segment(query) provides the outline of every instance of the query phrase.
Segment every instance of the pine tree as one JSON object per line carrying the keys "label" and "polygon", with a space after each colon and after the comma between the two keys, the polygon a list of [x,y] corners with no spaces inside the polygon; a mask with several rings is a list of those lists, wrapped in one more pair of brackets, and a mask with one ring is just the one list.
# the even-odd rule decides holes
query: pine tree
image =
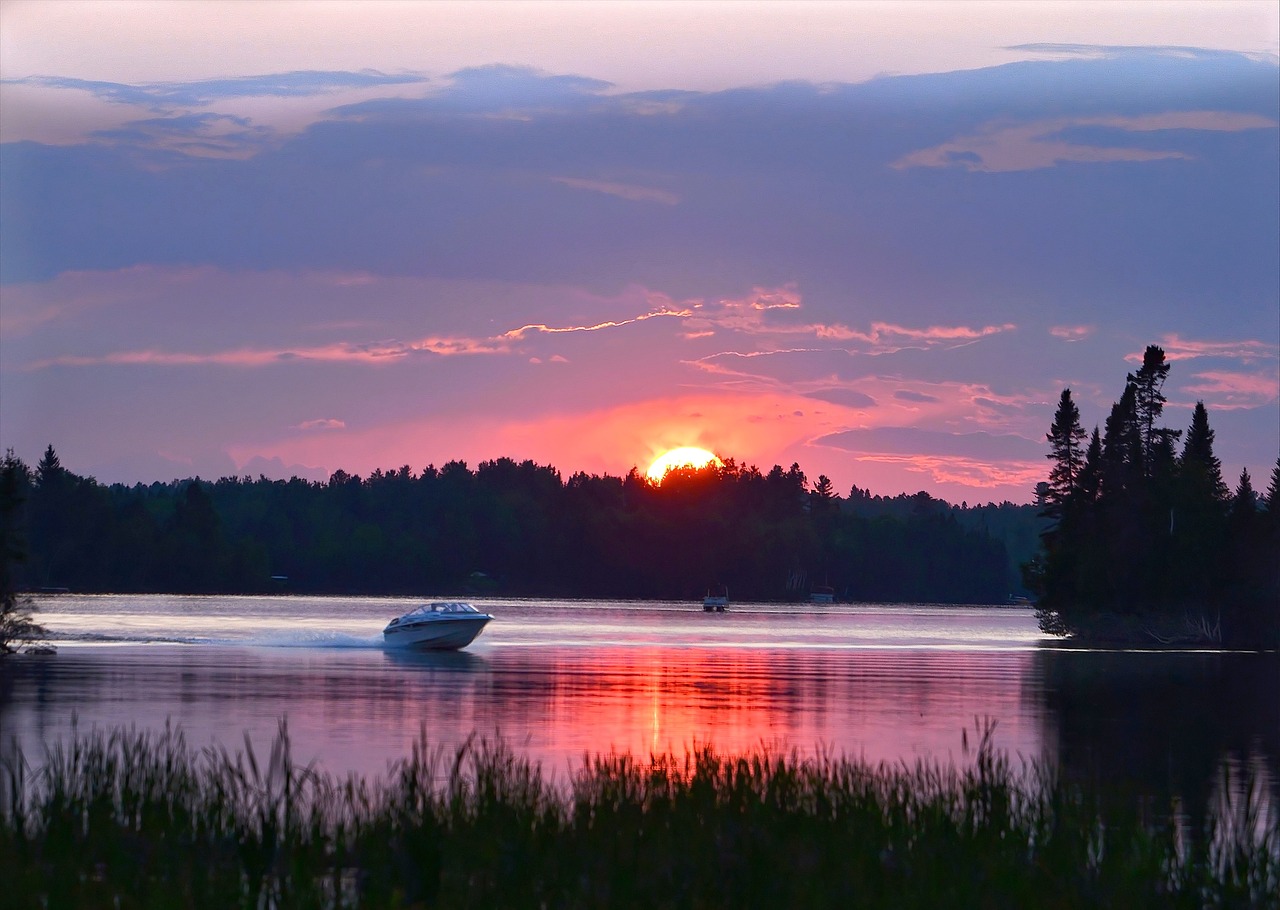
{"label": "pine tree", "polygon": [[34,608],[30,597],[18,594],[16,567],[26,559],[26,549],[21,528],[21,514],[23,502],[23,488],[28,482],[28,469],[14,454],[12,450],[8,450],[0,464],[0,656],[15,652],[20,645],[42,638],[45,634],[45,629],[33,620]]}
{"label": "pine tree", "polygon": [[1101,478],[1101,495],[1112,498],[1125,493],[1135,493],[1143,474],[1143,451],[1136,407],[1136,386],[1130,381],[1126,386],[1120,400],[1115,403],[1105,423],[1102,441]]}
{"label": "pine tree", "polygon": [[1142,367],[1135,373],[1128,374],[1127,381],[1133,385],[1135,390],[1135,412],[1143,449],[1146,471],[1151,470],[1158,431],[1154,424],[1161,414],[1166,401],[1162,388],[1171,366],[1166,360],[1165,352],[1159,346],[1151,345],[1145,349]]}
{"label": "pine tree", "polygon": [[1075,491],[1084,461],[1082,443],[1086,436],[1079,419],[1079,411],[1072,399],[1071,392],[1069,388],[1063,390],[1053,422],[1046,437],[1051,447],[1047,457],[1055,463],[1049,474],[1046,515],[1060,516],[1063,505]]}
{"label": "pine tree", "polygon": [[1207,411],[1202,400],[1198,401],[1195,407],[1183,451],[1180,464],[1184,475],[1197,476],[1217,500],[1225,500],[1228,495],[1228,489],[1222,477],[1220,461],[1213,452],[1215,434],[1209,425]]}
{"label": "pine tree", "polygon": [[1102,457],[1102,446],[1099,429],[1095,424],[1085,455],[1078,482],[1079,497],[1082,503],[1089,504],[1096,502],[1100,489],[1100,477]]}
{"label": "pine tree", "polygon": [[1231,502],[1231,514],[1236,515],[1254,514],[1257,510],[1257,497],[1252,487],[1251,479],[1247,467],[1242,469],[1237,488]]}

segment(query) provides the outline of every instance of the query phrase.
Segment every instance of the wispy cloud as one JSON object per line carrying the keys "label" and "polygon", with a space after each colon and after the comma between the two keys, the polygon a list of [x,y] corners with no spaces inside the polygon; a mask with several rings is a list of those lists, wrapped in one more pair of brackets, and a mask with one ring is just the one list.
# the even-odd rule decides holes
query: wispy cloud
{"label": "wispy cloud", "polygon": [[85,367],[99,365],[126,366],[212,366],[254,368],[293,363],[320,362],[378,365],[394,363],[418,356],[500,355],[518,352],[518,343],[532,336],[599,332],[665,317],[686,318],[692,311],[664,306],[628,319],[581,325],[554,326],[543,324],[527,324],[494,336],[429,336],[410,341],[365,343],[339,342],[324,345],[268,348],[243,348],[209,352],[179,352],[151,349],[115,352],[98,355],[63,355],[37,361],[26,367],[29,371],[56,367]]}
{"label": "wispy cloud", "polygon": [[[756,287],[749,296],[694,304],[694,312],[685,324],[690,336],[712,334],[724,331],[750,336],[780,339],[799,336],[811,338],[814,342],[825,343],[824,348],[841,347],[852,353],[873,354],[895,353],[907,348],[952,347],[971,343],[990,336],[1017,329],[1013,323],[975,327],[962,325],[934,325],[913,327],[882,321],[873,321],[865,331],[840,322],[800,322],[775,318],[780,313],[785,316],[803,308],[802,296],[793,284],[775,288]],[[805,348],[790,347],[726,353],[747,356],[775,353],[792,353]]]}
{"label": "wispy cloud", "polygon": [[572,188],[597,192],[622,198],[630,201],[658,203],[665,205],[677,205],[681,201],[679,195],[670,191],[625,183],[572,177],[552,177],[553,181]]}
{"label": "wispy cloud", "polygon": [[82,91],[101,99],[117,103],[146,106],[158,111],[182,107],[201,107],[224,99],[262,97],[301,97],[330,94],[341,91],[384,86],[426,83],[428,78],[418,74],[387,74],[372,70],[355,71],[302,71],[207,80],[155,82],[131,84],[64,77],[42,76],[0,80],[7,84]]}
{"label": "wispy cloud", "polygon": [[1013,488],[1026,491],[1027,495],[1045,478],[1044,463],[1031,461],[996,461],[930,453],[907,455],[857,452],[858,461],[901,467],[926,476],[931,483],[973,488],[978,491]]}
{"label": "wispy cloud", "polygon": [[910,427],[887,426],[875,429],[842,431],[813,440],[813,444],[840,449],[853,454],[860,463],[867,462],[906,468],[913,472],[926,475],[931,482],[983,489],[1014,486],[1030,489],[1043,478],[1044,470],[1039,443],[1019,436],[981,432],[951,432]]}
{"label": "wispy cloud", "polygon": [[1096,331],[1096,326],[1090,325],[1062,325],[1051,327],[1049,331],[1052,336],[1068,342],[1075,342],[1083,340],[1093,335]]}
{"label": "wispy cloud", "polygon": [[320,418],[302,422],[290,428],[305,432],[323,430],[332,430],[345,429],[346,425],[343,420],[331,418]]}
{"label": "wispy cloud", "polygon": [[988,123],[976,133],[958,137],[940,145],[910,153],[893,162],[892,167],[899,170],[917,167],[961,167],[973,172],[1004,172],[1043,169],[1066,163],[1144,162],[1172,159],[1190,159],[1195,156],[1181,150],[1091,145],[1073,141],[1062,134],[1072,130],[1086,128],[1113,130],[1121,134],[1180,130],[1222,132],[1278,128],[1277,120],[1259,114],[1225,111],[1173,111],[1146,115],[1058,118],[1019,124],[1000,121]]}
{"label": "wispy cloud", "polygon": [[1256,408],[1275,402],[1280,395],[1280,374],[1274,371],[1265,374],[1222,371],[1206,371],[1193,374],[1194,382],[1183,387],[1182,391],[1191,393],[1201,397],[1218,409],[1226,410]]}
{"label": "wispy cloud", "polygon": [[906,401],[916,403],[936,403],[941,400],[936,396],[912,390],[899,389],[893,393],[893,397],[898,400]]}
{"label": "wispy cloud", "polygon": [[[1161,345],[1169,361],[1207,357],[1237,360],[1247,363],[1276,359],[1280,354],[1280,345],[1253,339],[1234,341],[1212,341],[1185,339],[1177,334],[1169,334],[1162,337]],[[1134,363],[1142,363],[1145,352],[1139,351],[1127,354],[1124,360]]]}

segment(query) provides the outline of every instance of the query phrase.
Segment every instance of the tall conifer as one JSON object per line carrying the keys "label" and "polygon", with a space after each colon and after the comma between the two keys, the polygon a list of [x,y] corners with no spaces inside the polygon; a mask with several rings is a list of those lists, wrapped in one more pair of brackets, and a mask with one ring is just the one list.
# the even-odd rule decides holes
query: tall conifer
{"label": "tall conifer", "polygon": [[1150,471],[1155,460],[1153,456],[1158,441],[1155,423],[1161,414],[1166,401],[1162,388],[1171,366],[1166,360],[1165,352],[1158,346],[1149,344],[1144,353],[1142,367],[1135,373],[1128,374],[1127,381],[1133,384],[1135,392],[1135,413],[1143,449],[1145,470]]}
{"label": "tall conifer", "polygon": [[1068,388],[1063,390],[1054,420],[1046,437],[1050,445],[1050,451],[1047,457],[1054,462],[1049,475],[1047,501],[1049,514],[1060,514],[1062,506],[1074,492],[1084,463],[1085,454],[1082,444],[1086,435],[1080,423],[1078,409],[1072,399],[1071,392]]}
{"label": "tall conifer", "polygon": [[1221,464],[1213,450],[1215,434],[1209,425],[1207,411],[1202,400],[1198,401],[1194,409],[1181,460],[1181,465],[1184,475],[1192,475],[1204,483],[1206,491],[1210,491],[1217,500],[1226,500],[1229,491],[1222,477]]}

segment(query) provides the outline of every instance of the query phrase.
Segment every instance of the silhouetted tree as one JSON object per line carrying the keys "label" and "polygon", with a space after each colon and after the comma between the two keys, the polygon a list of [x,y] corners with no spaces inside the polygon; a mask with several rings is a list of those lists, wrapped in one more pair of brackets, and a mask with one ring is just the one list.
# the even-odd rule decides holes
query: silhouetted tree
{"label": "silhouetted tree", "polygon": [[9,449],[0,462],[0,656],[12,653],[21,645],[43,637],[46,631],[34,619],[34,608],[30,598],[18,593],[17,568],[28,558],[22,527],[22,507],[30,480],[28,469]]}
{"label": "silhouetted tree", "polygon": [[1063,390],[1053,422],[1047,435],[1050,451],[1047,456],[1054,463],[1049,475],[1046,502],[1048,515],[1060,517],[1063,505],[1076,490],[1085,455],[1082,444],[1086,436],[1079,419],[1079,410],[1072,399],[1071,392],[1069,388]]}
{"label": "silhouetted tree", "polygon": [[1164,350],[1157,345],[1150,345],[1145,349],[1142,366],[1138,371],[1127,376],[1127,381],[1133,385],[1135,392],[1134,409],[1141,437],[1145,465],[1150,472],[1157,441],[1157,428],[1155,424],[1162,412],[1166,399],[1161,390],[1170,370]]}
{"label": "silhouetted tree", "polygon": [[1280,639],[1280,572],[1276,568],[1280,540],[1257,510],[1257,498],[1246,469],[1233,499],[1229,501],[1214,448],[1214,436],[1203,401],[1196,404],[1181,457],[1173,456],[1178,433],[1155,425],[1165,403],[1161,388],[1169,369],[1161,349],[1149,346],[1141,370],[1128,376],[1123,395],[1112,407],[1100,439],[1096,428],[1078,470],[1074,470],[1068,440],[1078,419],[1065,391],[1048,435],[1054,467],[1047,487],[1057,523],[1042,535],[1043,553],[1026,565],[1026,583],[1039,593],[1038,615],[1043,629],[1057,634],[1094,629],[1105,614],[1129,614],[1145,626],[1196,617],[1193,635],[1220,634],[1225,640],[1255,642]]}

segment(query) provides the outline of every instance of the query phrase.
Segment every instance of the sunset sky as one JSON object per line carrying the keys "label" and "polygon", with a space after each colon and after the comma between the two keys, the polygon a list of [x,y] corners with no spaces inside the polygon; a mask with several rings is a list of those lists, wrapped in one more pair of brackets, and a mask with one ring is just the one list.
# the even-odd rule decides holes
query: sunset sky
{"label": "sunset sky", "polygon": [[887,495],[924,490],[955,502],[1028,501],[1047,471],[1045,434],[1062,387],[1072,387],[1088,429],[1102,422],[1148,343],[1162,344],[1172,362],[1164,424],[1185,429],[1196,400],[1206,402],[1229,484],[1245,465],[1264,489],[1280,448],[1280,9],[1274,2],[769,3],[68,2],[7,0],[0,8],[0,443],[31,463],[52,443],[69,469],[112,483],[239,475],[310,478],[512,456],[575,472],[623,474],[675,446],[697,446],[766,469],[776,463]]}

